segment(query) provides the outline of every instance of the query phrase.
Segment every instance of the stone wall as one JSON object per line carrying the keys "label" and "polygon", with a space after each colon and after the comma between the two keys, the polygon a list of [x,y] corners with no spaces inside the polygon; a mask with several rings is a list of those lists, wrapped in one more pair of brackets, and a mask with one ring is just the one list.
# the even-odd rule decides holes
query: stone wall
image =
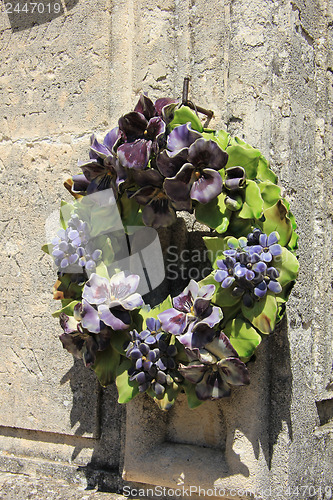
{"label": "stone wall", "polygon": [[[300,276],[288,306],[287,317],[258,353],[257,362],[249,364],[252,378],[251,388],[236,391],[231,401],[208,405],[205,415],[222,415],[213,441],[197,441],[197,446],[217,447],[228,467],[214,469],[214,464],[202,462],[202,473],[228,488],[246,486],[254,490],[266,487],[266,498],[333,498],[323,487],[330,484],[333,451],[332,300],[332,92],[333,76],[332,45],[332,5],[326,0],[210,0],[173,1],[107,0],[61,0],[61,10],[58,15],[38,16],[5,12],[5,4],[1,3],[0,24],[1,61],[0,76],[0,231],[0,290],[1,302],[0,331],[3,360],[0,369],[0,469],[15,473],[59,477],[72,482],[98,483],[101,488],[115,490],[121,487],[124,459],[127,479],[158,485],[163,471],[148,471],[141,479],[136,476],[134,459],[143,460],[135,441],[135,418],[141,414],[163,420],[143,399],[124,408],[117,404],[114,386],[102,391],[93,375],[61,348],[59,323],[49,315],[56,308],[51,292],[55,272],[49,258],[39,250],[45,239],[45,220],[57,209],[61,198],[68,199],[61,184],[65,178],[76,172],[76,160],[86,158],[91,132],[101,135],[116,124],[117,117],[134,107],[139,91],[148,91],[152,99],[163,95],[180,96],[184,76],[191,76],[191,100],[216,112],[213,126],[224,127],[260,149],[272,164],[298,221]],[[172,416],[164,439],[185,444],[179,430],[186,425],[180,410]],[[196,418],[191,414],[191,424],[195,427]]]}

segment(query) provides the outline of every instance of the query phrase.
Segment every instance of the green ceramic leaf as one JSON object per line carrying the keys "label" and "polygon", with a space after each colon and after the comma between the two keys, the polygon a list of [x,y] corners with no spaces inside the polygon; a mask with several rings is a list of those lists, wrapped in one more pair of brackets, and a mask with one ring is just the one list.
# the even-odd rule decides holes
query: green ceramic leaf
{"label": "green ceramic leaf", "polygon": [[256,348],[261,342],[261,337],[259,333],[251,326],[251,324],[242,318],[237,318],[227,323],[223,330],[224,332],[229,338],[232,345],[239,355],[243,362],[247,362],[253,354]]}
{"label": "green ceramic leaf", "polygon": [[91,206],[90,214],[91,238],[117,230],[124,229],[120,219],[120,215],[116,204],[112,209],[110,206],[100,206],[96,204]]}
{"label": "green ceramic leaf", "polygon": [[264,202],[264,210],[270,207],[271,207],[277,203],[281,196],[281,188],[275,184],[269,181],[263,181],[265,182],[261,182],[258,184],[261,194],[261,196]]}
{"label": "green ceramic leaf", "polygon": [[186,394],[189,408],[193,409],[196,408],[202,404],[204,402],[197,398],[195,391],[195,384],[193,384],[186,380],[184,380],[183,384],[182,384]]}
{"label": "green ceramic leaf", "polygon": [[157,319],[158,314],[168,309],[173,307],[171,296],[169,295],[162,303],[157,306],[153,308],[148,307],[150,306],[145,306],[141,308],[138,314],[142,319],[142,329],[146,329],[146,319],[149,318],[153,318]]}
{"label": "green ceramic leaf", "polygon": [[190,108],[186,106],[182,106],[174,111],[174,116],[172,120],[169,124],[170,131],[176,127],[183,124],[190,122],[192,129],[202,133],[203,129],[203,126],[199,118]]}
{"label": "green ceramic leaf", "polygon": [[171,385],[166,387],[165,393],[164,394],[162,398],[157,398],[155,394],[152,390],[150,392],[149,390],[149,395],[154,398],[154,400],[157,404],[161,410],[166,411],[170,410],[172,406],[173,406],[181,388],[175,382]]}
{"label": "green ceramic leaf", "polygon": [[234,287],[235,286],[232,286],[228,288],[222,288],[222,286],[218,283],[216,283],[216,290],[211,300],[217,305],[223,308],[233,307],[238,304],[240,303],[241,298],[239,297],[234,297],[231,293]]}
{"label": "green ceramic leaf", "polygon": [[241,218],[246,219],[250,219],[254,218],[256,219],[260,218],[263,210],[263,200],[261,197],[260,190],[258,185],[255,181],[248,180],[246,183],[245,193],[245,197],[243,205],[238,215]]}
{"label": "green ceramic leaf", "polygon": [[116,384],[119,396],[117,401],[121,404],[129,402],[132,399],[139,393],[139,390],[137,382],[129,380],[128,370],[132,365],[131,361],[127,359],[123,359],[117,369],[116,374]]}
{"label": "green ceramic leaf", "polygon": [[292,251],[296,251],[298,247],[298,240],[299,236],[298,235],[295,231],[297,228],[297,226],[294,215],[289,211],[288,216],[290,219],[292,225],[293,231],[291,238],[288,244],[288,248]]}
{"label": "green ceramic leaf", "polygon": [[289,242],[291,238],[292,234],[292,225],[290,220],[287,214],[288,212],[286,207],[282,200],[279,200],[276,204],[269,208],[264,211],[265,221],[259,225],[261,225],[264,232],[268,235],[275,230],[279,233],[280,237],[279,243],[283,246],[286,246]]}
{"label": "green ceramic leaf", "polygon": [[198,221],[205,224],[219,233],[224,233],[227,229],[229,224],[229,220],[231,215],[224,202],[225,198],[225,194],[220,194],[217,198],[206,204],[197,203],[195,210],[195,216]]}
{"label": "green ceramic leaf", "polygon": [[74,300],[72,301],[71,301],[66,305],[53,313],[52,314],[53,317],[59,317],[61,312],[69,316],[73,316],[74,312],[74,309],[75,305],[79,303],[81,301]]}
{"label": "green ceramic leaf", "polygon": [[223,314],[223,318],[221,322],[220,327],[223,331],[227,323],[238,316],[241,310],[241,305],[242,301],[241,300],[232,306],[228,307],[224,307],[222,308]]}
{"label": "green ceramic leaf", "polygon": [[61,202],[60,215],[60,222],[63,229],[66,229],[68,225],[68,222],[71,216],[74,209],[73,205],[70,204],[62,200]]}
{"label": "green ceramic leaf", "polygon": [[203,237],[204,242],[207,248],[208,252],[207,256],[209,257],[210,262],[211,262],[214,269],[217,269],[216,261],[222,258],[223,258],[223,251],[227,249],[228,249],[228,247],[225,238],[213,237]]}
{"label": "green ceramic leaf", "polygon": [[104,387],[114,382],[116,376],[117,368],[119,367],[120,359],[120,354],[110,345],[106,350],[102,351],[98,351],[96,354],[96,359],[95,363],[92,368],[93,368],[101,385]]}
{"label": "green ceramic leaf", "polygon": [[226,164],[226,169],[233,166],[239,166],[243,167],[246,173],[246,179],[255,179],[257,176],[257,169],[261,153],[258,149],[254,149],[239,138],[236,137],[230,140],[230,144],[226,150],[229,156],[227,166]]}
{"label": "green ceramic leaf", "polygon": [[124,356],[125,356],[124,344],[125,345],[129,343],[127,342],[131,339],[130,338],[126,330],[125,331],[121,331],[113,332],[111,338],[110,342],[113,348],[120,354]]}
{"label": "green ceramic leaf", "polygon": [[101,235],[93,240],[94,247],[99,249],[102,250],[102,259],[105,265],[108,266],[114,261],[114,257],[115,253],[113,248],[111,242],[110,238],[105,235]]}
{"label": "green ceramic leaf", "polygon": [[242,304],[242,312],[243,316],[251,322],[254,327],[258,329],[261,333],[266,334],[272,333],[275,327],[277,311],[277,304],[275,296],[267,292],[267,295],[262,299],[255,303],[253,307],[249,308]]}
{"label": "green ceramic leaf", "polygon": [[96,267],[95,273],[104,278],[110,279],[110,278],[107,267],[106,266],[103,261]]}
{"label": "green ceramic leaf", "polygon": [[[234,194],[233,192],[233,194],[229,196],[229,195],[225,197],[225,204],[227,208],[228,209],[232,212],[236,212],[240,210],[242,208],[243,204],[243,199],[241,195],[239,194]],[[230,221],[230,216],[229,219]]]}
{"label": "green ceramic leaf", "polygon": [[227,146],[228,146],[230,134],[223,130],[215,131],[213,130],[209,131],[206,129],[204,129],[204,132],[202,132],[203,137],[207,140],[212,140],[215,142],[219,145],[221,149],[226,150]]}
{"label": "green ceramic leaf", "polygon": [[128,198],[127,194],[125,192],[118,204],[121,216],[122,222],[126,231],[128,227],[132,227],[143,226],[142,215],[141,209],[139,204],[132,198]]}
{"label": "green ceramic leaf", "polygon": [[283,287],[291,281],[297,280],[298,273],[299,267],[299,263],[295,255],[291,252],[285,248],[282,248],[282,255],[274,258],[274,267],[278,270],[280,274],[278,280],[282,287]]}
{"label": "green ceramic leaf", "polygon": [[275,184],[277,183],[277,177],[271,169],[269,163],[263,155],[261,155],[258,159],[257,174],[257,178],[261,180],[262,181],[269,181]]}
{"label": "green ceramic leaf", "polygon": [[246,236],[250,233],[252,229],[252,225],[254,221],[251,219],[243,219],[239,217],[237,213],[236,213],[234,214],[233,214],[230,220],[228,229],[228,233],[233,235],[238,238],[242,236]]}
{"label": "green ceramic leaf", "polygon": [[53,247],[53,246],[50,242],[49,244],[45,244],[41,247],[42,251],[48,254],[49,255],[51,255]]}

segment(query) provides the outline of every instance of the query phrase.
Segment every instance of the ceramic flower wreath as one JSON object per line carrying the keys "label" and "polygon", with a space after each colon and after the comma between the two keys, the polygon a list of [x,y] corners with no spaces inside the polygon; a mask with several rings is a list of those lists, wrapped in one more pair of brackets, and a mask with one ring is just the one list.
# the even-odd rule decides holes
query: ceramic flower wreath
{"label": "ceramic flower wreath", "polygon": [[[271,333],[284,314],[285,305],[298,273],[296,224],[274,174],[260,151],[224,131],[205,128],[197,115],[189,107],[167,98],[159,99],[154,103],[143,94],[134,110],[119,119],[118,126],[109,132],[101,143],[92,135],[88,162],[80,164],[81,172],[64,183],[75,199],[73,205],[62,202],[61,227],[56,238],[42,249],[52,254],[58,270],[58,278],[54,287],[54,298],[61,300],[62,306],[53,316],[59,317],[63,332],[60,338],[64,348],[92,368],[103,386],[116,381],[120,403],[126,403],[141,392],[147,392],[162,409],[170,409],[180,391],[186,393],[189,406],[193,408],[205,401],[229,396],[232,386],[249,384],[247,364],[264,335]],[[134,226],[168,227],[175,223],[178,210],[185,210],[195,214],[196,220],[211,228],[211,236],[203,238],[211,256],[212,272],[200,282],[191,280],[185,290],[173,299],[169,296],[159,305],[151,309],[138,292],[139,276],[113,264],[119,261],[119,241],[113,237],[119,227],[119,213],[122,226],[119,238],[130,235]],[[110,199],[115,214],[110,216]]]}

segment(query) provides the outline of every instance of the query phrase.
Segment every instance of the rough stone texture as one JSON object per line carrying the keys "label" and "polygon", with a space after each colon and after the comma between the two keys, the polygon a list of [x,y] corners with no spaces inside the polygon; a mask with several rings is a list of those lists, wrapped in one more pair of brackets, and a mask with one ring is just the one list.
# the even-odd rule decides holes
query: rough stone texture
{"label": "rough stone texture", "polygon": [[[149,484],[163,481],[158,462],[139,478],[136,459],[141,453],[135,446],[134,423],[139,415],[154,419],[163,442],[169,443],[174,475],[179,468],[173,453],[180,446],[207,445],[206,453],[221,452],[228,464],[223,484],[266,488],[266,498],[306,498],[329,499],[333,496],[323,488],[331,482],[333,405],[332,346],[332,130],[332,5],[326,0],[227,0],[155,1],[62,0],[62,15],[34,19],[7,15],[1,3],[0,24],[1,67],[0,72],[0,220],[1,238],[0,297],[1,302],[0,331],[3,362],[0,369],[0,417],[1,469],[45,478],[48,485],[52,476],[74,483],[77,466],[89,484],[113,491],[120,487],[125,452],[126,475]],[[125,410],[116,403],[115,389],[100,390],[92,373],[73,361],[58,342],[59,324],[49,314],[56,309],[50,294],[55,271],[40,248],[45,241],[45,222],[66,196],[61,181],[76,170],[76,160],[86,158],[90,132],[95,131],[101,136],[114,124],[121,113],[131,109],[141,89],[154,98],[166,94],[180,96],[185,75],[191,76],[191,100],[215,111],[214,126],[223,126],[258,148],[269,158],[297,218],[300,237],[300,276],[288,306],[287,318],[265,344],[255,365],[251,364],[252,385],[211,409],[198,412],[204,431],[196,433],[195,411],[187,425],[181,403],[168,418],[156,416],[159,412],[139,400],[128,407],[126,427]],[[198,240],[182,233],[181,242],[176,234],[164,234],[164,240],[183,248],[186,243],[196,248]],[[142,446],[149,449],[151,437],[144,425]],[[213,464],[202,464],[200,474],[214,474]],[[37,484],[35,498],[51,498]],[[216,411],[223,419],[211,425],[209,419]],[[2,488],[5,496],[14,486],[13,479]],[[66,491],[64,498],[86,498]]]}

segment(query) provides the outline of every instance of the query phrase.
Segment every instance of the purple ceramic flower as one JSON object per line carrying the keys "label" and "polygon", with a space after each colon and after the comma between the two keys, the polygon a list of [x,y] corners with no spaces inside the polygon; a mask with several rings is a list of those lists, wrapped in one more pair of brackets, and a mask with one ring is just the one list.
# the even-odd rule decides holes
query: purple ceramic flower
{"label": "purple ceramic flower", "polygon": [[83,328],[81,323],[82,315],[82,306],[79,302],[74,309],[74,316],[69,316],[63,313],[60,314],[60,324],[64,331],[64,333],[59,336],[64,348],[77,358],[82,358],[86,366],[90,366],[95,363],[97,351],[103,351],[109,346],[112,333],[112,329],[107,326],[102,324],[99,332],[95,334]]}
{"label": "purple ceramic flower", "polygon": [[259,245],[255,246],[254,251],[260,255],[260,260],[266,263],[271,262],[274,257],[279,257],[282,253],[282,247],[278,243],[280,237],[277,231],[275,231],[267,235],[263,233],[259,235]]}
{"label": "purple ceramic flower", "polygon": [[264,297],[268,291],[277,294],[281,292],[282,288],[280,284],[277,280],[279,276],[278,270],[272,266],[268,267],[268,263],[275,257],[281,255],[282,251],[281,246],[276,243],[279,238],[279,234],[275,231],[268,236],[258,229],[253,229],[255,230],[246,237],[242,237],[238,239],[232,238],[227,242],[229,249],[224,251],[225,258],[217,261],[217,270],[214,277],[216,281],[221,283],[221,288],[231,288],[231,294],[235,297],[242,298],[244,305],[248,307],[252,307],[255,301]]}
{"label": "purple ceramic flower", "polygon": [[131,340],[126,349],[126,356],[133,361],[133,365],[128,372],[131,380],[135,380],[139,385],[139,391],[143,392],[150,388],[154,391],[157,396],[161,396],[165,391],[166,385],[172,383],[172,378],[169,372],[175,369],[176,365],[174,358],[177,353],[177,348],[172,343],[170,346],[170,336],[160,331],[161,325],[159,321],[153,318],[146,319],[147,329],[139,333],[134,329],[130,334]]}
{"label": "purple ceramic flower", "polygon": [[133,179],[140,188],[132,196],[138,203],[144,207],[142,210],[142,218],[145,225],[157,228],[169,226],[176,221],[176,214],[175,210],[185,210],[190,208],[188,203],[175,203],[170,200],[163,189],[163,176],[156,170],[149,169],[145,170],[139,170],[133,171]]}
{"label": "purple ceramic flower", "polygon": [[190,360],[189,365],[180,364],[179,369],[180,373],[189,381],[195,385],[195,391],[199,400],[210,400],[219,399],[230,395],[232,385],[244,385],[249,384],[249,378],[248,371],[245,364],[240,360],[237,353],[232,346],[227,336],[222,331],[219,337],[215,339],[212,343],[207,345],[206,348],[201,350],[197,349],[185,349]]}
{"label": "purple ceramic flower", "polygon": [[[218,196],[222,191],[222,187],[223,183],[222,178],[218,170],[222,169],[226,164],[228,159],[228,154],[221,149],[215,141],[199,138],[192,143],[188,149],[186,160],[179,170],[173,177],[164,179],[164,188],[169,198],[176,202],[185,201],[189,199],[195,200],[203,204],[207,203]],[[166,171],[166,167],[159,166],[160,170]],[[169,163],[174,167],[174,159]]]}
{"label": "purple ceramic flower", "polygon": [[124,272],[119,272],[109,280],[93,273],[85,285],[82,294],[82,318],[81,323],[84,328],[94,333],[98,333],[101,327],[100,321],[114,330],[126,329],[130,323],[130,316],[128,311],[132,310],[143,305],[143,300],[140,294],[135,292],[139,283],[139,276],[133,274],[126,277]]}
{"label": "purple ceramic flower", "polygon": [[109,132],[105,137],[103,143],[99,143],[95,135],[91,135],[90,161],[86,162],[79,162],[79,166],[82,170],[82,174],[72,176],[73,182],[72,191],[75,193],[85,193],[90,194],[94,192],[110,188],[116,193],[119,185],[126,180],[126,173],[116,157],[115,149],[121,137],[118,126]]}
{"label": "purple ceramic flower", "polygon": [[171,103],[176,102],[175,100],[166,98],[157,100],[154,105],[150,99],[146,96],[142,95],[134,111],[126,114],[119,119],[119,128],[123,143],[117,148],[117,155],[122,166],[135,169],[143,169],[147,167],[152,152],[158,153],[158,144],[165,132],[166,126],[161,116],[164,107]]}
{"label": "purple ceramic flower", "polygon": [[200,348],[212,340],[215,334],[214,326],[222,319],[222,312],[220,308],[210,304],[210,300],[215,292],[215,285],[208,285],[204,286],[200,289],[198,284],[192,279],[189,284],[182,293],[173,299],[174,308],[169,309],[159,314],[158,317],[162,324],[163,330],[177,336],[179,341],[189,348]]}

